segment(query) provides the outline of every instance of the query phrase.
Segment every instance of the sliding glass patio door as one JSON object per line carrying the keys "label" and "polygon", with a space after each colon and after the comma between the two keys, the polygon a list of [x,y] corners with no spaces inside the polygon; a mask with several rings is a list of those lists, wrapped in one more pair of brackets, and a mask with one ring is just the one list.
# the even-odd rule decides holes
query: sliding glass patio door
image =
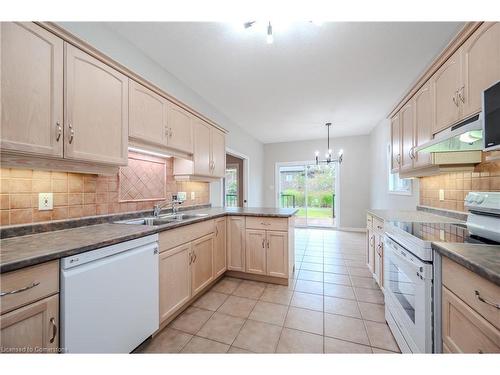
{"label": "sliding glass patio door", "polygon": [[335,227],[335,185],[336,173],[335,162],[329,165],[310,163],[280,163],[277,169],[279,185],[279,207],[291,207],[298,208],[296,223],[297,226]]}

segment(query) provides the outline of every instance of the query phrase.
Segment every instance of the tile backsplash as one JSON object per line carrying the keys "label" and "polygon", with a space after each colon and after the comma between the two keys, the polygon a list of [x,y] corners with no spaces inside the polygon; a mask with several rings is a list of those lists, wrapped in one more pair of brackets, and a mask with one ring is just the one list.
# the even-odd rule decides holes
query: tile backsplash
{"label": "tile backsplash", "polygon": [[[450,210],[461,211],[466,211],[464,207],[464,199],[467,193],[471,191],[493,191],[500,192],[500,161],[493,161],[491,162],[484,162],[477,165],[473,172],[467,172],[451,173],[420,178],[420,204],[426,206]],[[439,190],[444,189],[444,200],[439,200]]]}
{"label": "tile backsplash", "polygon": [[[182,206],[189,206],[209,203],[209,184],[204,182],[176,182],[172,176],[173,158],[163,159],[131,153],[129,166],[120,168],[120,172],[113,176],[23,169],[0,168],[0,226],[22,224],[125,212],[152,209],[155,203],[170,198],[171,194],[180,191],[187,192],[187,199]],[[53,210],[38,211],[38,196],[39,192],[53,192]],[[195,199],[191,200],[191,192],[195,192]]]}

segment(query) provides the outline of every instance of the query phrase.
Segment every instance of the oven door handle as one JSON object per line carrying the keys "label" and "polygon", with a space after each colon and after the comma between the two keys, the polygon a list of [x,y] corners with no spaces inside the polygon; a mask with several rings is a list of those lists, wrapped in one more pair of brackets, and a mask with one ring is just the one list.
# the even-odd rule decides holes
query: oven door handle
{"label": "oven door handle", "polygon": [[390,249],[390,254],[393,254],[398,258],[404,261],[407,265],[411,266],[411,267],[413,271],[420,279],[424,278],[422,274],[424,270],[423,267],[417,265],[413,262],[407,258],[406,252],[403,251],[399,249],[399,245],[395,244],[389,237],[387,241],[389,246],[386,246]]}

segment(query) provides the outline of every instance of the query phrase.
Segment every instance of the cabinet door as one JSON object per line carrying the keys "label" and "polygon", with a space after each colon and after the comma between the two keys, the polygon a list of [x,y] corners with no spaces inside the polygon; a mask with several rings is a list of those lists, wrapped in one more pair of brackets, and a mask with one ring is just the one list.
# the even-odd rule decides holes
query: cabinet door
{"label": "cabinet door", "polygon": [[190,113],[172,103],[169,103],[168,108],[168,147],[191,154],[193,151],[192,117]]}
{"label": "cabinet door", "polygon": [[246,229],[246,266],[245,270],[247,273],[260,274],[266,275],[266,252],[267,247],[266,236],[266,230],[260,230]]}
{"label": "cabinet door", "polygon": [[245,217],[236,216],[227,217],[227,248],[228,262],[227,266],[228,270],[241,271],[245,271]]}
{"label": "cabinet door", "polygon": [[434,124],[433,133],[436,133],[448,127],[457,121],[460,115],[459,110],[458,90],[460,86],[461,69],[460,64],[460,50],[458,50],[444,63],[432,77],[434,109]]}
{"label": "cabinet door", "polygon": [[465,118],[481,111],[482,103],[482,91],[500,80],[500,23],[496,22],[486,22],[466,41],[463,47],[462,59],[463,79],[463,87],[460,92],[460,98],[463,108],[461,117]]}
{"label": "cabinet door", "polygon": [[211,140],[212,172],[213,177],[219,177],[221,178],[225,176],[225,162],[226,158],[225,149],[225,134],[217,129],[211,128]]}
{"label": "cabinet door", "polygon": [[71,159],[117,165],[127,165],[128,129],[128,78],[114,69],[71,45],[66,44],[65,106],[66,110],[65,123],[65,145],[64,156]]}
{"label": "cabinet door", "polygon": [[413,105],[413,101],[411,100],[406,104],[404,105],[400,111],[400,120],[401,142],[401,154],[400,159],[401,163],[400,167],[400,171],[407,171],[413,169],[413,160],[412,151],[414,143],[414,124]]}
{"label": "cabinet door", "polygon": [[211,126],[198,119],[195,119],[193,123],[194,139],[194,149],[193,153],[194,171],[194,175],[207,176],[211,176],[211,149],[210,145],[211,133]]}
{"label": "cabinet door", "polygon": [[159,260],[159,295],[160,323],[168,318],[189,300],[191,296],[191,274],[190,270],[191,254],[191,244],[189,243],[160,253]]}
{"label": "cabinet door", "polygon": [[383,236],[375,233],[374,265],[374,269],[375,279],[381,288],[383,288]]}
{"label": "cabinet door", "polygon": [[226,218],[220,218],[215,220],[215,238],[214,261],[214,267],[215,277],[219,276],[225,272],[227,268],[226,257]]}
{"label": "cabinet door", "polygon": [[449,352],[456,353],[500,353],[500,331],[484,319],[454,294],[445,287],[442,287],[442,331],[443,347],[446,347]]}
{"label": "cabinet door", "polygon": [[[430,82],[427,82],[415,95],[413,100],[414,102],[414,146],[417,147],[429,141],[432,137],[433,120],[432,93]],[[413,164],[415,168],[423,167],[431,164],[431,154],[422,152],[414,151],[413,153],[414,157]]]}
{"label": "cabinet door", "polygon": [[400,149],[400,139],[401,135],[400,128],[400,116],[398,112],[391,120],[391,156],[392,154],[391,161],[391,173],[399,173],[401,152]]}
{"label": "cabinet door", "polygon": [[214,259],[214,235],[211,234],[192,242],[192,254],[191,275],[192,279],[191,283],[192,297],[201,291],[213,280],[214,276],[213,257]]}
{"label": "cabinet door", "polygon": [[368,261],[368,266],[372,274],[375,270],[374,266],[375,262],[375,244],[376,240],[375,239],[376,236],[372,230],[368,230],[368,257],[367,255]]}
{"label": "cabinet door", "polygon": [[[4,350],[9,348],[33,350],[33,353],[42,352],[49,352],[53,349],[58,348],[59,306],[59,295],[57,294],[52,296],[5,314],[0,317],[0,345]],[[25,353],[30,353],[30,350]]]}
{"label": "cabinet door", "polygon": [[144,142],[162,146],[166,146],[167,142],[167,100],[149,89],[130,79],[129,94],[129,137]]}
{"label": "cabinet door", "polygon": [[267,275],[277,277],[288,278],[288,232],[268,231],[266,232],[267,239],[267,260],[266,258]]}
{"label": "cabinet door", "polygon": [[2,150],[6,150],[32,154],[63,157],[63,138],[62,134],[63,118],[63,41],[42,28],[30,22],[25,23],[1,22],[0,27],[0,100],[1,119],[0,144]]}

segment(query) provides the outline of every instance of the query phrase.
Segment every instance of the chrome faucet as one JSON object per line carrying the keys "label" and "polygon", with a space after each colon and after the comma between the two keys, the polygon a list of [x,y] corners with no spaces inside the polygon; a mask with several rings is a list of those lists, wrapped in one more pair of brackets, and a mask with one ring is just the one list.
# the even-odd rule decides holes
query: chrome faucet
{"label": "chrome faucet", "polygon": [[158,203],[154,205],[153,216],[156,218],[158,218],[161,212],[161,209],[166,206],[170,204],[171,206],[172,212],[174,215],[177,214],[178,208],[176,205],[180,205],[184,202],[180,200],[179,201],[175,195],[171,200]]}

